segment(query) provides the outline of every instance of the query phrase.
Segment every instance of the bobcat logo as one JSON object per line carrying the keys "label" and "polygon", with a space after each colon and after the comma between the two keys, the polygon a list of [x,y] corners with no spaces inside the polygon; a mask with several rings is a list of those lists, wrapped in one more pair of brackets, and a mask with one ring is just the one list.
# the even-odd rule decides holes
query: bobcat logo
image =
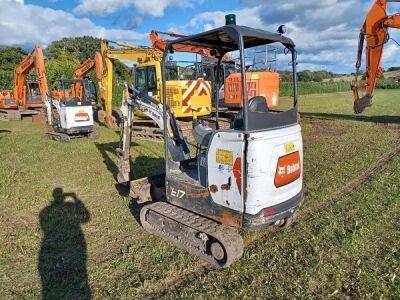
{"label": "bobcat logo", "polygon": [[286,173],[285,168],[286,170],[285,166],[281,167],[279,165],[278,169],[278,173],[281,177],[282,176]]}

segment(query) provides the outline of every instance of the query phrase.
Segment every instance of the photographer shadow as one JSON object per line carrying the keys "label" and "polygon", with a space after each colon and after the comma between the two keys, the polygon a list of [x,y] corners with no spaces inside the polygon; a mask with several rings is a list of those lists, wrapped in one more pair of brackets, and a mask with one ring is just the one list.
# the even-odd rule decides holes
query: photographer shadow
{"label": "photographer shadow", "polygon": [[42,284],[42,299],[58,299],[62,298],[75,299],[91,299],[91,290],[89,285],[86,267],[87,255],[87,248],[85,239],[81,225],[90,221],[90,214],[82,202],[75,193],[64,193],[62,188],[55,188],[53,191],[53,199],[50,205],[44,208],[39,215],[40,224],[43,236],[39,255],[38,268]]}

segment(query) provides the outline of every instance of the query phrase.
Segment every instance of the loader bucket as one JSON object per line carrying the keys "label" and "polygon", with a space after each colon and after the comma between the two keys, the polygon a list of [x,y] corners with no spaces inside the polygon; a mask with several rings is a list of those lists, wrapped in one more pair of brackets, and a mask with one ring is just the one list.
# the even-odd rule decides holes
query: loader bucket
{"label": "loader bucket", "polygon": [[364,96],[358,100],[357,99],[354,103],[354,112],[355,114],[359,114],[363,112],[366,107],[372,106],[372,96],[368,95],[367,95],[365,96]]}

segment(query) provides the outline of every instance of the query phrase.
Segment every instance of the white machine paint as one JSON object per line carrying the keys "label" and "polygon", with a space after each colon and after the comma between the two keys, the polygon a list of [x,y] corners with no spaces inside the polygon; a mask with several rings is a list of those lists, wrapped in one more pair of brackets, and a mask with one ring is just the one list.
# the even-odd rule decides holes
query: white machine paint
{"label": "white machine paint", "polygon": [[[238,211],[243,212],[245,206],[245,213],[255,215],[265,208],[277,205],[290,199],[300,193],[302,189],[302,174],[303,150],[300,124],[288,127],[249,134],[247,150],[247,169],[245,172],[243,164],[244,146],[243,134],[236,132],[223,131],[216,133],[213,137],[207,154],[208,164],[208,187],[210,190],[213,201],[218,204]],[[277,171],[278,159],[294,152],[299,152],[300,158],[300,174],[299,178],[290,183],[280,187],[275,187],[275,176]],[[234,165],[237,158],[241,158],[241,174],[244,175],[247,170],[247,198],[244,204],[243,188],[239,188],[234,172]],[[227,161],[218,161],[218,151],[222,151],[228,156]],[[242,175],[240,179],[243,183]],[[231,152],[232,159],[229,157]],[[290,145],[289,149],[286,145]]]}
{"label": "white machine paint", "polygon": [[[253,215],[259,213],[261,209],[279,204],[290,199],[302,191],[302,174],[303,150],[301,132],[301,128],[298,124],[293,126],[249,134],[249,138],[247,152],[247,161],[248,163],[246,213]],[[300,177],[294,181],[286,185],[280,187],[276,187],[274,182],[277,169],[278,159],[286,155],[296,152],[297,150],[300,155]],[[286,145],[291,145],[290,149],[287,149]]]}
{"label": "white machine paint", "polygon": [[[211,195],[214,202],[222,206],[228,207],[239,212],[243,212],[244,208],[243,193],[239,188],[236,180],[233,168],[236,161],[239,159],[243,162],[244,143],[244,137],[243,133],[222,131],[216,133],[213,137],[207,153],[208,167],[208,186],[211,192]],[[243,175],[243,166],[241,162],[240,170]],[[240,179],[240,184],[242,187],[242,179]]]}
{"label": "white machine paint", "polygon": [[91,105],[84,105],[83,106],[81,102],[77,102],[77,106],[65,106],[61,105],[60,111],[60,115],[61,127],[65,129],[69,129],[78,127],[93,126],[93,110]]}

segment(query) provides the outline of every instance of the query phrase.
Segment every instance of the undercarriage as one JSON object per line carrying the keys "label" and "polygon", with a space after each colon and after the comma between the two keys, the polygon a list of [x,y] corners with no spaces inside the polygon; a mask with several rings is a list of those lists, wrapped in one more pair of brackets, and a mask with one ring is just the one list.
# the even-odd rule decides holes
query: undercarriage
{"label": "undercarriage", "polygon": [[236,229],[218,223],[165,202],[157,202],[145,206],[141,209],[140,216],[140,220],[144,229],[169,241],[192,254],[196,255],[218,268],[224,268],[229,266],[243,254],[243,242],[242,238]]}

